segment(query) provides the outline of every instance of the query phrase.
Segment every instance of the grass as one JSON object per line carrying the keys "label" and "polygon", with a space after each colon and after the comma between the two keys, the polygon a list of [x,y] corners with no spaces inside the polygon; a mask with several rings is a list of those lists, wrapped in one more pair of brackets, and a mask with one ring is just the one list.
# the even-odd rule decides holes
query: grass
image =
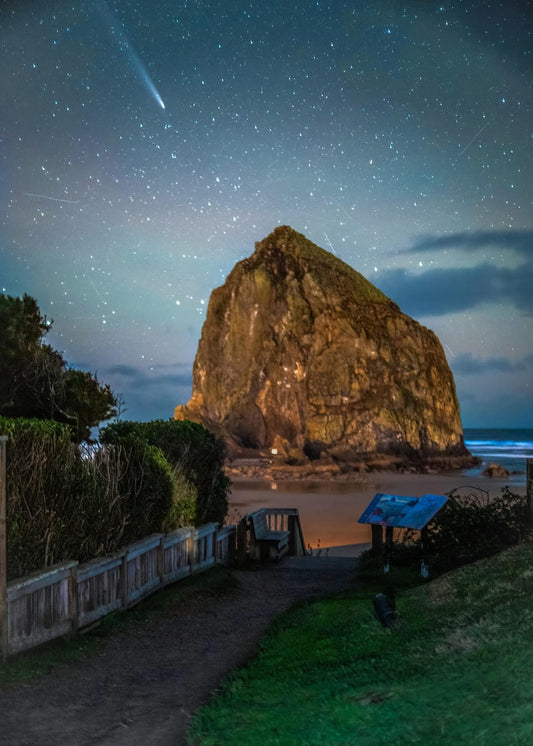
{"label": "grass", "polygon": [[226,568],[216,567],[206,572],[183,579],[155,593],[126,612],[117,612],[109,615],[101,620],[100,624],[90,631],[75,638],[57,640],[35,650],[23,654],[4,663],[0,662],[0,684],[20,683],[44,675],[56,667],[74,662],[92,654],[102,642],[122,633],[134,626],[151,622],[171,612],[190,597],[199,594],[215,596],[229,592],[236,586],[237,581]]}
{"label": "grass", "polygon": [[226,680],[209,704],[200,711],[190,725],[189,743],[204,746],[256,746],[370,746],[404,744],[507,746],[533,743],[533,689],[530,678],[533,665],[533,544],[524,544],[481,562],[461,568],[423,586],[399,591],[395,597],[399,620],[394,631],[383,629],[374,616],[371,600],[376,587],[293,609],[275,624],[252,663]]}

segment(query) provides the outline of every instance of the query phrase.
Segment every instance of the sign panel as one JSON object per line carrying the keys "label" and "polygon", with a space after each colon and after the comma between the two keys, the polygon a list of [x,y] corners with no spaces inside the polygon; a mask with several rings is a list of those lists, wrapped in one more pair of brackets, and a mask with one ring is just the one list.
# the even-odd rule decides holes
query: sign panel
{"label": "sign panel", "polygon": [[367,507],[357,522],[377,525],[422,530],[449,498],[447,496],[427,494],[422,497],[410,497],[378,493]]}

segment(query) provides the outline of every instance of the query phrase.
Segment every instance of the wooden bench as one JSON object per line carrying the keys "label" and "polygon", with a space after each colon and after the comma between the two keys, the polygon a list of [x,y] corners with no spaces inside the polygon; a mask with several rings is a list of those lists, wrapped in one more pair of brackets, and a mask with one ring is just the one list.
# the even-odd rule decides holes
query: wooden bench
{"label": "wooden bench", "polygon": [[250,555],[252,559],[274,559],[278,560],[289,552],[289,547],[290,531],[273,531],[268,527],[266,510],[261,509],[247,515],[248,522],[251,532],[251,538]]}

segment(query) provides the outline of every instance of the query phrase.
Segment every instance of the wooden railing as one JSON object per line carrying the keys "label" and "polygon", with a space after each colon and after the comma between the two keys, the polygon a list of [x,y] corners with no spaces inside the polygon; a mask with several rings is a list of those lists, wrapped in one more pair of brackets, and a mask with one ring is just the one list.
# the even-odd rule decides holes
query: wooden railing
{"label": "wooden railing", "polygon": [[[29,649],[58,637],[72,635],[112,612],[127,608],[159,589],[186,576],[204,571],[216,564],[232,564],[236,556],[237,526],[228,526],[218,529],[215,523],[195,528],[183,528],[168,534],[154,534],[132,544],[110,557],[99,558],[81,565],[76,561],[69,561],[11,582],[7,587],[7,654],[12,655]],[[290,555],[306,554],[302,530],[297,509],[267,509],[265,513],[269,530],[290,531]],[[247,540],[244,535],[242,542],[245,550]]]}
{"label": "wooden railing", "polygon": [[169,534],[154,534],[126,547],[113,556],[99,559],[80,565],[75,561],[67,562],[11,582],[7,588],[7,651],[10,655],[24,651],[58,637],[73,634],[115,610],[127,608],[157,590],[185,576],[206,570],[216,564],[232,564],[235,554],[236,526],[226,526],[219,530],[214,522],[200,527],[179,529]]}
{"label": "wooden railing", "polygon": [[9,584],[7,588],[7,653],[13,654],[41,644],[57,637],[71,634],[76,628],[77,622],[76,603],[77,599],[76,582],[78,563],[74,561],[50,567],[46,571],[34,574]]}
{"label": "wooden railing", "polygon": [[306,553],[303,533],[300,521],[298,509],[280,508],[264,508],[268,529],[272,531],[290,531],[289,548],[289,555],[298,556],[302,556]]}

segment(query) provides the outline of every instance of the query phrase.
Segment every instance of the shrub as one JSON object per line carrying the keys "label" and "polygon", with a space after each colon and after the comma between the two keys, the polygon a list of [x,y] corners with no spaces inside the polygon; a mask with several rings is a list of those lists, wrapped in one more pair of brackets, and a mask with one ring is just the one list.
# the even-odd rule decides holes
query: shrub
{"label": "shrub", "polygon": [[126,544],[138,540],[151,533],[161,531],[163,523],[172,503],[173,475],[161,452],[144,444],[134,443],[129,447],[121,446],[87,450],[81,454],[81,466],[76,483],[71,486],[74,498],[69,501],[67,519],[69,532],[61,547],[62,559],[75,558],[82,562],[100,556],[113,553]]}
{"label": "shrub", "polygon": [[163,531],[169,532],[175,529],[186,526],[194,525],[197,500],[197,490],[185,477],[181,472],[176,470],[173,474],[173,488],[172,503],[163,523]]}
{"label": "shrub", "polygon": [[81,562],[116,551],[122,546],[161,529],[171,510],[175,486],[174,474],[160,449],[136,440],[100,449],[80,448],[72,442],[69,427],[52,421],[39,420],[9,419],[0,417],[0,434],[8,434],[7,485],[8,495],[7,516],[9,577],[13,578],[67,559],[76,559]]}
{"label": "shrub", "polygon": [[72,487],[77,483],[82,468],[81,459],[76,457],[76,447],[72,444],[70,429],[65,425],[50,421],[38,420],[10,420],[0,416],[0,433],[9,436],[7,448],[7,504],[8,560],[9,576],[13,577],[61,560],[64,556],[61,550],[68,538],[67,516],[72,498]]}
{"label": "shrub", "polygon": [[222,524],[228,509],[228,496],[230,481],[223,472],[226,450],[224,442],[201,425],[189,421],[156,420],[148,422],[123,421],[111,424],[104,428],[101,434],[102,443],[118,444],[131,438],[159,447],[174,470],[182,475],[186,481],[193,485],[197,492],[194,520],[195,526],[212,521]]}
{"label": "shrub", "polygon": [[160,531],[172,505],[174,482],[172,469],[160,449],[137,440],[131,439],[111,448],[118,472],[118,501],[126,520],[124,535],[125,543],[134,541],[151,533]]}
{"label": "shrub", "polygon": [[[432,571],[443,572],[501,551],[524,540],[529,533],[526,497],[512,493],[507,486],[500,495],[492,500],[484,490],[477,490],[466,493],[456,490],[448,494],[448,501],[429,524],[427,528],[431,558]],[[402,536],[402,543],[404,547],[404,558],[411,556],[415,562],[419,561],[418,551],[413,551],[418,540],[418,535],[411,531],[405,531]]]}

